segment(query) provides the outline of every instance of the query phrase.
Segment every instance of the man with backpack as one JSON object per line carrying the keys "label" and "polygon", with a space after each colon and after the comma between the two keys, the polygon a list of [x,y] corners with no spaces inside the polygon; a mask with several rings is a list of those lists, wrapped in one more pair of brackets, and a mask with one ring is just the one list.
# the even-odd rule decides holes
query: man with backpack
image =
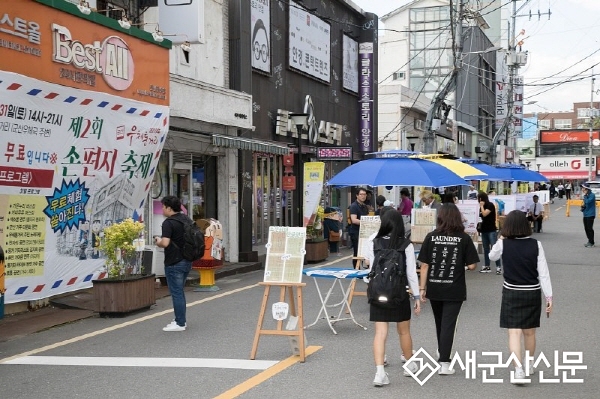
{"label": "man with backpack", "polygon": [[[413,355],[410,331],[411,308],[407,285],[411,288],[415,303],[414,310],[416,315],[420,314],[419,290],[414,249],[409,239],[405,237],[403,220],[401,214],[391,207],[384,207],[381,211],[381,225],[379,231],[369,237],[369,243],[364,257],[369,260],[370,268],[367,296],[370,306],[370,321],[375,322],[375,332],[373,346],[376,374],[373,382],[374,386],[379,387],[390,384],[388,374],[384,371],[385,359],[385,345],[388,333],[389,322],[395,322],[397,331],[399,335],[403,360],[409,360]],[[418,373],[418,368],[415,362],[408,362],[404,367],[404,376],[410,376]]]}
{"label": "man with backpack", "polygon": [[166,218],[162,224],[162,236],[154,236],[155,244],[159,247],[164,248],[164,256],[165,274],[174,309],[175,319],[162,330],[168,332],[185,331],[187,327],[186,318],[186,301],[184,289],[187,278],[192,266],[192,261],[200,258],[204,248],[203,243],[193,241],[199,239],[198,235],[199,229],[193,221],[182,213],[180,199],[174,196],[165,196],[161,201],[163,209],[163,214]]}

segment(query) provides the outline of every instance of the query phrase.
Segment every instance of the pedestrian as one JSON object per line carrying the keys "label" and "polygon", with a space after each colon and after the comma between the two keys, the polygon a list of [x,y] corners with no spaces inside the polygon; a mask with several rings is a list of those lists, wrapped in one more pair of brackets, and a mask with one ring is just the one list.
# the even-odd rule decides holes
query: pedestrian
{"label": "pedestrian", "polygon": [[[489,199],[488,195],[482,192],[478,194],[477,199],[479,201],[480,209],[479,215],[481,219],[480,227],[478,230],[481,236],[484,253],[484,264],[479,272],[483,273],[491,273],[489,254],[491,247],[496,243],[497,239],[496,214],[496,207]],[[496,260],[496,274],[501,275],[501,260]]]}
{"label": "pedestrian", "polygon": [[583,205],[581,206],[581,210],[583,213],[583,222],[585,231],[588,241],[584,246],[587,247],[595,247],[594,233],[593,226],[596,213],[596,198],[594,193],[590,190],[590,186],[586,183],[582,183],[581,187],[584,194],[583,199]]}
{"label": "pedestrian", "polygon": [[410,218],[412,209],[414,204],[413,203],[413,202],[410,198],[410,193],[408,189],[406,188],[402,188],[400,192],[401,198],[400,204],[399,205],[397,209],[403,216],[408,216],[408,218]]}
{"label": "pedestrian", "polygon": [[543,208],[542,204],[538,203],[538,199],[539,199],[538,195],[533,195],[533,204],[530,205],[529,210],[527,216],[527,220],[533,223],[534,232],[541,233],[542,229],[542,224],[544,215]]}
{"label": "pedestrian", "polygon": [[549,188],[549,190],[551,202],[552,205],[554,203],[554,199],[557,195],[556,186],[555,188],[554,182],[551,182]]}
{"label": "pedestrian", "polygon": [[356,268],[358,248],[360,221],[361,216],[369,216],[369,210],[364,202],[367,196],[367,190],[361,187],[357,189],[356,200],[351,204],[349,209],[350,219],[350,224],[347,230],[352,244],[354,260],[353,261],[353,267]]}
{"label": "pedestrian", "polygon": [[[508,344],[509,350],[516,358],[513,362],[515,369],[515,380],[521,380],[533,372],[533,363],[536,346],[536,328],[540,328],[541,306],[540,298],[543,291],[546,303],[545,311],[548,318],[552,310],[553,303],[551,282],[547,262],[542,244],[538,240],[531,238],[532,231],[524,213],[514,209],[507,216],[502,227],[500,239],[493,247],[490,253],[490,259],[501,259],[504,266],[504,280],[500,316],[500,327],[508,329]],[[521,340],[522,336],[526,353],[524,363],[521,351]],[[520,381],[514,381],[517,385]]]}
{"label": "pedestrian", "polygon": [[478,192],[473,185],[470,185],[467,194],[467,199],[472,200],[476,200]]}
{"label": "pedestrian", "polygon": [[341,239],[342,231],[341,221],[340,220],[338,211],[334,208],[328,206],[324,211],[324,219],[323,223],[324,229],[324,237],[328,240],[329,246],[329,250],[330,254],[337,254],[337,256],[341,256],[341,252],[339,250],[339,244]]}
{"label": "pedestrian", "polygon": [[557,186],[558,194],[558,198],[561,199],[562,199],[565,194],[565,188],[562,182],[560,182]]}
{"label": "pedestrian", "polygon": [[381,195],[378,195],[376,198],[376,208],[374,212],[375,215],[380,215],[380,212],[383,207],[386,200],[385,196]]}
{"label": "pedestrian", "polygon": [[420,271],[420,293],[422,302],[429,298],[435,321],[438,349],[441,368],[438,373],[442,375],[454,374],[455,370],[450,368],[450,359],[458,317],[462,304],[466,299],[467,292],[465,277],[465,267],[471,270],[475,269],[479,257],[472,239],[464,230],[461,212],[455,204],[448,203],[441,206],[437,215],[437,225],[434,231],[426,235],[420,250],[418,259],[421,264]]}
{"label": "pedestrian", "polygon": [[432,191],[428,190],[423,190],[420,195],[421,201],[421,205],[422,207],[426,207],[432,209],[439,209],[441,205],[438,201],[435,200],[435,196]]}
{"label": "pedestrian", "polygon": [[571,198],[572,186],[573,188],[571,181],[567,181],[567,182],[564,187],[565,191],[566,200],[570,200]]}
{"label": "pedestrian", "polygon": [[451,203],[455,204],[458,203],[458,199],[457,195],[453,192],[452,192],[449,191],[442,195],[442,204],[447,203]]}
{"label": "pedestrian", "polygon": [[182,214],[181,203],[178,197],[172,196],[166,196],[161,199],[163,214],[166,218],[162,224],[162,236],[154,236],[155,244],[159,247],[164,248],[164,255],[165,275],[170,295],[171,295],[175,319],[162,330],[168,332],[185,331],[187,327],[186,312],[186,301],[184,289],[187,278],[192,266],[192,262],[184,259],[181,250],[184,246],[185,242],[184,237],[184,225],[191,222],[190,218]]}
{"label": "pedestrian", "polygon": [[[376,369],[376,373],[373,384],[378,387],[389,384],[388,374],[384,371],[385,353],[385,346],[390,322],[395,322],[400,341],[400,345],[403,358],[408,360],[413,356],[412,345],[412,339],[410,333],[411,306],[409,296],[407,299],[401,302],[398,307],[384,308],[372,303],[370,305],[370,321],[375,322],[375,333],[373,343],[373,350]],[[386,207],[382,210],[380,230],[369,237],[365,257],[373,269],[377,251],[373,249],[377,241],[377,248],[400,248],[405,240],[404,227],[401,214],[390,207]],[[420,305],[414,246],[409,242],[405,249],[406,261],[406,276],[415,301],[414,310],[417,316],[420,312]],[[413,362],[408,362],[406,367],[415,375],[418,371],[418,366]],[[407,377],[411,375],[406,369],[403,374]]]}

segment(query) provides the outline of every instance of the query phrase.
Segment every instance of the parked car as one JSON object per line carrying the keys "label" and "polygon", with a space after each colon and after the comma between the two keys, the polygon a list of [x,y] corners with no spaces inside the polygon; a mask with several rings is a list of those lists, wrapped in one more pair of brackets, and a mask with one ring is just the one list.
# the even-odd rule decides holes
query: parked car
{"label": "parked car", "polygon": [[595,194],[596,198],[596,200],[600,200],[600,181],[588,181],[584,183],[590,186],[590,191],[591,191]]}

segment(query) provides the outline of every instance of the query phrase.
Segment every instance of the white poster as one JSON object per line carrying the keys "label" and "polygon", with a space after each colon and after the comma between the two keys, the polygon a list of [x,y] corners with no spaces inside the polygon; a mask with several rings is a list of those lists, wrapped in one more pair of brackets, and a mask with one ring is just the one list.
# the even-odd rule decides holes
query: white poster
{"label": "white poster", "polygon": [[309,13],[297,3],[290,0],[289,5],[289,66],[324,81],[330,82],[330,25],[319,18]]}
{"label": "white poster", "polygon": [[489,200],[494,204],[496,208],[497,216],[501,216],[506,215],[512,211],[517,209],[516,195],[490,195]]}
{"label": "white poster", "polygon": [[252,41],[252,67],[268,73],[271,71],[270,53],[271,49],[270,32],[270,0],[251,0],[251,19]]}
{"label": "white poster", "polygon": [[343,35],[343,88],[353,92],[358,93],[359,82],[358,61],[358,42],[354,40],[346,35]]}
{"label": "white poster", "polygon": [[80,90],[49,83],[12,73],[0,71],[0,238],[6,254],[6,302],[11,303],[44,298],[92,286],[92,280],[101,276],[104,262],[99,246],[104,227],[126,218],[142,219],[144,204],[169,126],[169,107],[135,101],[99,92]]}
{"label": "white poster", "polygon": [[463,223],[465,227],[465,232],[470,233],[475,233],[477,224],[479,220],[479,213],[480,207],[479,203],[475,200],[464,200],[457,204],[456,204],[460,211],[463,219]]}

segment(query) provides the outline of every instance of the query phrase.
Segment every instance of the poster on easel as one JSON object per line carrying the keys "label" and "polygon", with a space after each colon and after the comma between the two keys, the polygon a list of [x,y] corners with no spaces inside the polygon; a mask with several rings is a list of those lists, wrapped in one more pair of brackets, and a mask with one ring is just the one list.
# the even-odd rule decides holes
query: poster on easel
{"label": "poster on easel", "polygon": [[465,200],[455,205],[459,208],[462,215],[463,223],[465,227],[465,232],[471,234],[477,232],[476,227],[479,220],[479,211],[480,206],[478,202],[474,200]]}
{"label": "poster on easel", "polygon": [[435,229],[437,224],[437,209],[432,209],[424,208],[418,209],[414,208],[411,212],[411,241],[414,243],[422,243],[426,235]]}
{"label": "poster on easel", "polygon": [[368,249],[368,240],[371,235],[378,232],[381,225],[380,216],[361,216],[360,220],[359,235],[358,244],[357,257],[362,258]]}
{"label": "poster on easel", "polygon": [[302,272],[304,263],[306,234],[306,227],[298,227],[271,226],[269,229],[268,243],[266,244],[267,252],[266,256],[264,277],[263,281],[267,283],[302,283]]}

